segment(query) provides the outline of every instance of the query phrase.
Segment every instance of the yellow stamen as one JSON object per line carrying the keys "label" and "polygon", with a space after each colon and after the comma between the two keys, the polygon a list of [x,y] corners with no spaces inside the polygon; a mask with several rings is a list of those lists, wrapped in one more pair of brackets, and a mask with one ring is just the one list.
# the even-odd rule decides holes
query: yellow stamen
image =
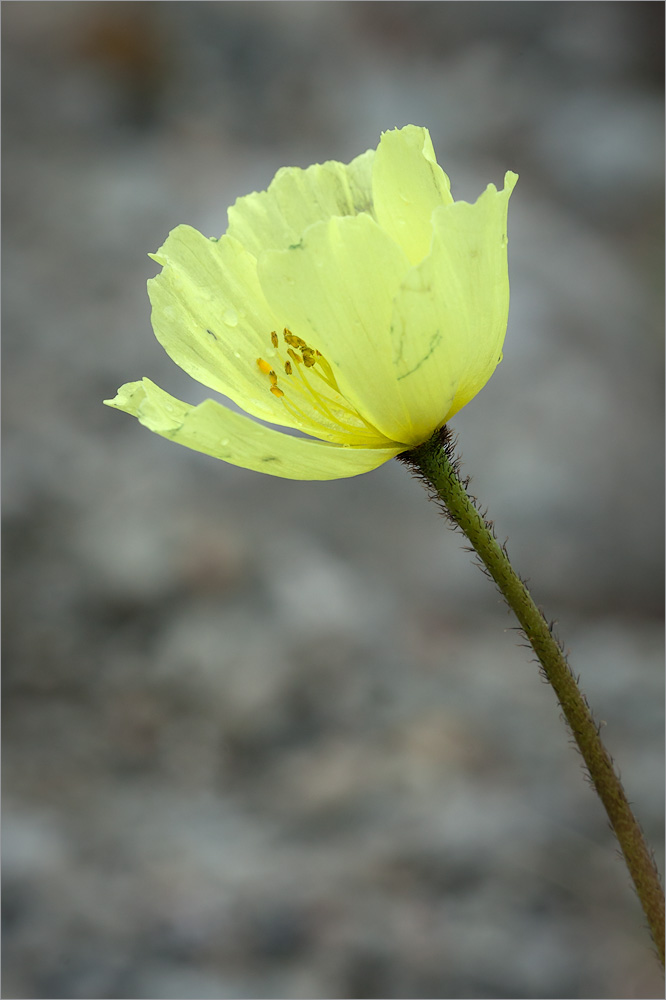
{"label": "yellow stamen", "polygon": [[[335,424],[344,425],[344,416],[342,420],[332,412],[334,409],[348,415],[353,418],[360,418],[369,429],[370,426],[360,415],[338,400],[325,399],[310,383],[309,379],[305,377],[301,369],[296,369],[302,381],[304,386],[312,397],[315,407]],[[317,370],[313,373],[319,376],[325,383],[326,381]]]}
{"label": "yellow stamen", "polygon": [[[283,332],[284,341],[290,346],[286,350],[291,360],[280,361],[287,376],[299,374],[302,384],[301,388],[310,399],[314,412],[301,409],[293,398],[285,397],[285,393],[278,385],[278,376],[272,365],[261,357],[256,360],[261,373],[269,377],[269,391],[277,398],[284,400],[283,405],[298,421],[305,430],[319,428],[326,434],[330,434],[333,425],[338,439],[349,438],[357,442],[366,438],[371,442],[376,436],[375,430],[341,395],[330,365],[321,352],[308,346],[306,342],[292,333],[286,326]],[[319,392],[305,373],[314,374],[327,388],[328,392]],[[273,348],[279,348],[277,333],[273,330],[270,335]],[[300,387],[291,382],[297,391]],[[335,398],[331,398],[329,392],[333,393]]]}
{"label": "yellow stamen", "polygon": [[328,361],[322,356],[321,356],[316,359],[318,365],[318,369],[315,373],[336,392],[338,392],[338,385],[330,365]]}
{"label": "yellow stamen", "polygon": [[[338,438],[348,437],[355,443],[366,439],[370,443],[376,443],[376,431],[365,422],[368,429],[349,427],[344,422],[337,419],[325,408],[319,408],[325,417],[329,417],[332,423],[337,426],[336,434]],[[331,424],[315,419],[312,415],[306,412],[286,396],[283,405],[288,412],[301,421],[302,428],[311,434],[317,426],[325,435],[331,433]]]}

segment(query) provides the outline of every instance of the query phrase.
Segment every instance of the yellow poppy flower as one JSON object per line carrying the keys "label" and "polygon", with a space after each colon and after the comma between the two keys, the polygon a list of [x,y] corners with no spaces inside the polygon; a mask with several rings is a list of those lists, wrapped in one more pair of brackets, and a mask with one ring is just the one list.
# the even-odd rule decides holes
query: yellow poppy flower
{"label": "yellow poppy flower", "polygon": [[[153,258],[163,271],[148,283],[154,333],[170,357],[193,378],[233,401],[250,416],[244,416],[210,399],[195,407],[174,398],[148,379],[123,385],[109,405],[129,413],[155,433],[232,464],[286,478],[319,480],[354,477],[425,441],[482,389],[501,358],[509,305],[506,224],[508,199],[518,177],[507,172],[502,192],[491,183],[475,203],[453,202],[448,178],[437,163],[428,129],[410,126],[382,134],[379,145],[346,164],[332,161],[302,169],[282,168],[266,191],[239,198],[230,210],[226,235],[209,239],[187,225],[175,228]],[[256,422],[252,417],[302,433],[300,437]]]}

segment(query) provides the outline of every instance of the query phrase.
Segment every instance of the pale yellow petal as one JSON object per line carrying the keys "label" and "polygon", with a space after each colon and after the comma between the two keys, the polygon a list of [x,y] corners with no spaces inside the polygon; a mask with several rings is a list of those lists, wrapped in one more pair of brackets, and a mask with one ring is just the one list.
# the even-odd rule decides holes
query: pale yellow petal
{"label": "pale yellow petal", "polygon": [[328,219],[333,216],[348,216],[371,210],[371,173],[374,150],[369,150],[348,164],[330,161],[303,169],[292,167],[280,169],[266,191],[258,192],[239,198],[228,211],[229,224],[227,234],[238,240],[255,258],[266,249],[284,249],[299,242],[306,228],[316,222]]}
{"label": "pale yellow petal", "polygon": [[171,358],[194,379],[227,396],[256,415],[266,419],[280,421],[279,403],[267,390],[255,360],[271,345],[270,334],[278,322],[265,301],[257,277],[255,260],[238,243],[224,237],[218,241],[210,240],[189,226],[180,226],[173,230],[164,244],[152,258],[164,266],[162,272],[147,283],[152,307],[152,322],[155,335]]}
{"label": "pale yellow petal", "polygon": [[250,414],[279,425],[292,427],[337,442],[340,430],[314,410],[310,394],[299,379],[290,380],[289,399],[298,406],[284,406],[284,399],[271,391],[272,380],[258,364],[260,358],[276,373],[273,379],[284,376],[284,357],[274,346],[272,333],[280,333],[286,324],[284,317],[275,315],[266,302],[257,277],[255,259],[235,240],[226,236],[217,241],[209,240],[187,225],[174,230],[154,257],[163,267],[162,273],[147,283],[152,307],[152,322],[156,337],[174,361],[197,381],[227,396]]}
{"label": "pale yellow petal", "polygon": [[121,386],[114,400],[106,400],[106,404],[135,416],[147,428],[172,441],[237,466],[283,478],[306,480],[324,480],[351,477],[374,469],[401,452],[403,446],[394,444],[376,448],[361,448],[338,446],[309,438],[297,437],[266,427],[211,400],[192,406],[175,398],[147,379]]}
{"label": "pale yellow petal", "polygon": [[409,417],[402,404],[396,380],[390,331],[393,299],[410,265],[399,246],[366,214],[355,217],[336,218],[309,227],[298,245],[283,251],[270,251],[260,257],[258,267],[262,288],[273,309],[288,318],[288,328],[323,354],[330,364],[342,394],[361,414],[389,440],[403,440],[402,433],[409,424]]}
{"label": "pale yellow petal", "polygon": [[432,236],[432,212],[436,207],[453,203],[448,177],[437,163],[428,129],[409,125],[401,129],[383,133],[373,163],[372,187],[374,210],[377,221],[402,247],[411,264],[416,264],[429,253]]}
{"label": "pale yellow petal", "polygon": [[516,174],[506,174],[504,190],[499,192],[491,184],[474,205],[459,201],[434,212],[434,240],[431,254],[408,274],[396,299],[392,328],[394,339],[396,371],[404,404],[412,420],[411,444],[422,441],[474,397],[490,378],[500,360],[507,323],[509,300],[506,223],[508,199],[517,179]]}

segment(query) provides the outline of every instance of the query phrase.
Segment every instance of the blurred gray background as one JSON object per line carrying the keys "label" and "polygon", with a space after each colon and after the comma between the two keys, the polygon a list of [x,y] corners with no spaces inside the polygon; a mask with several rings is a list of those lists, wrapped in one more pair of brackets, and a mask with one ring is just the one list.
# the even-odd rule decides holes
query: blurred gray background
{"label": "blurred gray background", "polygon": [[645,830],[663,862],[662,475],[663,5],[654,2],[3,3],[4,219],[4,996],[14,998],[608,998],[662,996],[662,985],[640,911],[606,822],[567,738],[555,703],[498,596],[397,461],[367,476],[330,483],[298,483],[263,477],[175,447],[101,404],[122,382],[145,376],[193,403],[207,395],[170,362],[152,336],[145,282],[157,269],[147,257],[181,221],[218,236],[235,197],[267,186],[277,167],[352,157],[377,143],[382,130],[409,123],[427,125],[456,197],[471,200],[509,168],[521,174],[509,212],[512,306],[503,362],[485,390],[453,421],[474,489],[569,650]]}

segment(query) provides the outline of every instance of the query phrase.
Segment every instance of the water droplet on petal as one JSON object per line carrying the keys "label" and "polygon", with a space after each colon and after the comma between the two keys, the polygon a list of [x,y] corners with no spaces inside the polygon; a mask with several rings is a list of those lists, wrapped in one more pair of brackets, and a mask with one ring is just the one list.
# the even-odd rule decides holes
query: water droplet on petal
{"label": "water droplet on petal", "polygon": [[223,317],[223,321],[227,326],[232,327],[237,326],[238,322],[238,316],[237,312],[233,309],[229,308],[224,312]]}

